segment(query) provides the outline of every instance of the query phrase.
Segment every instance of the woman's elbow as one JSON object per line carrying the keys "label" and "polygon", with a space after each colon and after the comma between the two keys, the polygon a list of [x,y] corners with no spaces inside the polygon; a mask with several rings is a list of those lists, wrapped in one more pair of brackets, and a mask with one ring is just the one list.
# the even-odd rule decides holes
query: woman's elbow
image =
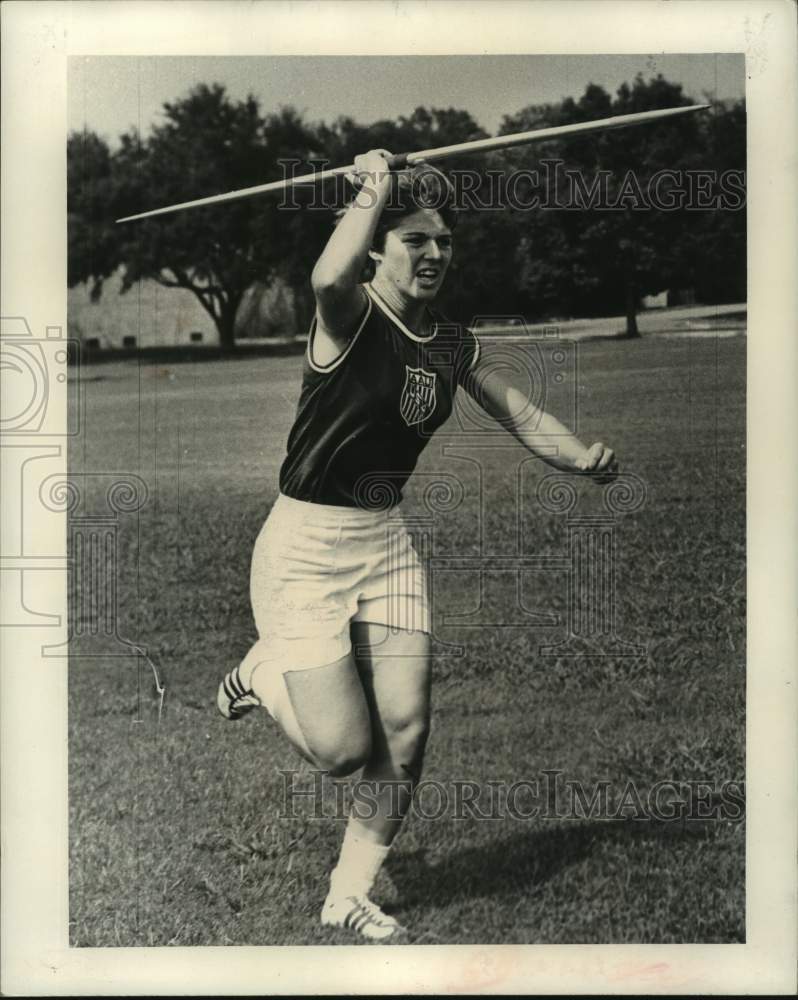
{"label": "woman's elbow", "polygon": [[357,276],[349,270],[317,266],[311,276],[311,286],[317,301],[335,301],[349,296],[359,283]]}
{"label": "woman's elbow", "polygon": [[331,286],[334,282],[334,277],[329,267],[324,266],[322,262],[318,262],[311,273],[311,286],[314,292],[323,291]]}

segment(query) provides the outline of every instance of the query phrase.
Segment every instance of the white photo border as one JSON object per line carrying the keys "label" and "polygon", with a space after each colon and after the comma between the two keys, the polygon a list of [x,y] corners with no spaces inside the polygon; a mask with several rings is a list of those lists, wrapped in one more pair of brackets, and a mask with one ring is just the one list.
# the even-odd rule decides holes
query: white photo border
{"label": "white photo border", "polygon": [[[740,945],[489,946],[408,946],[404,948],[304,947],[205,948],[72,948],[68,947],[67,796],[67,683],[63,661],[41,660],[42,635],[35,628],[2,630],[2,990],[6,995],[416,993],[765,993],[790,994],[796,989],[796,639],[796,477],[791,438],[795,427],[796,320],[796,70],[795,5],[774,0],[719,0],[662,3],[651,0],[436,2],[361,0],[230,2],[15,2],[2,6],[2,316],[24,316],[35,336],[66,322],[66,80],[69,55],[242,55],[564,53],[745,53],[748,126],[748,436],[747,939]],[[36,605],[65,609],[65,572],[42,573]],[[52,402],[66,418],[66,384],[53,384]],[[48,538],[49,551],[65,553],[65,531]]]}

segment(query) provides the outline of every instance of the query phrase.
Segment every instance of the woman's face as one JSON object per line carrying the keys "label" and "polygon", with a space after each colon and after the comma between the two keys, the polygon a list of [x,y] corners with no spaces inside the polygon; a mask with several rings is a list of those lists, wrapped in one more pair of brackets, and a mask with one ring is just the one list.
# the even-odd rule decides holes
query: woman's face
{"label": "woman's face", "polygon": [[383,251],[371,250],[370,255],[375,260],[380,281],[390,282],[399,293],[409,298],[420,300],[432,300],[438,293],[452,257],[452,233],[436,210],[423,208],[410,215],[401,218],[397,225],[386,233]]}

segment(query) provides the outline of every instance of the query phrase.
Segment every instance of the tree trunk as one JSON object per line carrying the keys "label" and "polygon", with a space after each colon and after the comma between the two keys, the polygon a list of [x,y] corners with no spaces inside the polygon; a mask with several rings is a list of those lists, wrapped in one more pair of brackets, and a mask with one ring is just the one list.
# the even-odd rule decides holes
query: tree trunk
{"label": "tree trunk", "polygon": [[236,348],[235,331],[237,314],[244,292],[243,290],[228,290],[226,294],[219,302],[219,314],[215,321],[219,335],[220,348],[223,354],[230,354],[235,353]]}
{"label": "tree trunk", "polygon": [[625,292],[626,308],[626,329],[623,337],[630,339],[637,338],[640,336],[636,318],[637,308],[637,291],[633,272],[632,275],[627,275]]}
{"label": "tree trunk", "polygon": [[219,315],[215,320],[219,336],[220,347],[223,354],[230,354],[234,353],[236,348],[235,339],[235,321],[237,309],[232,308],[230,304],[224,304],[221,309]]}
{"label": "tree trunk", "polygon": [[626,327],[624,335],[624,339],[632,339],[640,337],[636,316],[638,303],[636,273],[634,254],[634,245],[632,239],[624,240],[622,247],[624,259],[624,272]]}
{"label": "tree trunk", "polygon": [[[223,354],[235,353],[235,322],[237,310],[242,298],[243,292],[236,294],[230,293],[224,298],[216,296],[209,297],[204,289],[196,287],[187,281],[178,285],[194,293],[203,308],[212,319],[216,327],[219,338],[220,348]],[[161,281],[162,284],[172,284]]]}

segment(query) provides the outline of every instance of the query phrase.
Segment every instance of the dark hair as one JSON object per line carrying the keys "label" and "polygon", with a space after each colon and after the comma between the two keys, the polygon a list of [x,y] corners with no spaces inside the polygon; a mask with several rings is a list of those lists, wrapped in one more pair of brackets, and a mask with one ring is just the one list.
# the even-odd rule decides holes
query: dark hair
{"label": "dark hair", "polygon": [[[383,251],[386,234],[398,224],[401,219],[421,209],[433,209],[437,211],[446,225],[453,230],[457,220],[457,212],[454,204],[455,192],[451,183],[444,173],[429,164],[421,164],[391,172],[391,187],[374,234],[372,246],[374,250]],[[370,281],[374,274],[374,263],[369,260],[361,277],[362,282]],[[336,224],[350,207],[351,203],[337,212]]]}

